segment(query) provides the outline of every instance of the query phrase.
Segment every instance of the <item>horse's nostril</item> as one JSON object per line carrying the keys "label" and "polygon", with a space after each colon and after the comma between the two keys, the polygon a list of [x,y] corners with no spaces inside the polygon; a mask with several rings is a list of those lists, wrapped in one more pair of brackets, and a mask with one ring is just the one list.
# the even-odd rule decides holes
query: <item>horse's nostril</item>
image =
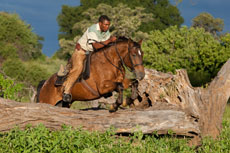
{"label": "horse's nostril", "polygon": [[137,72],[136,74],[136,78],[139,80],[142,80],[144,78],[145,74],[146,73],[141,72]]}

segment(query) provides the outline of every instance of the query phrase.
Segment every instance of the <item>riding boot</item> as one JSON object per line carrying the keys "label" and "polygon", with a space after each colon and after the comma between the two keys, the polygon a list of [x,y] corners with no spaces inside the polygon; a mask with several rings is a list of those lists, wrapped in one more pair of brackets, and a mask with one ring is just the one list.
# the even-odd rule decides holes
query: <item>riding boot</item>
{"label": "riding boot", "polygon": [[63,94],[62,98],[64,102],[69,103],[72,101],[72,95],[70,94],[63,93]]}

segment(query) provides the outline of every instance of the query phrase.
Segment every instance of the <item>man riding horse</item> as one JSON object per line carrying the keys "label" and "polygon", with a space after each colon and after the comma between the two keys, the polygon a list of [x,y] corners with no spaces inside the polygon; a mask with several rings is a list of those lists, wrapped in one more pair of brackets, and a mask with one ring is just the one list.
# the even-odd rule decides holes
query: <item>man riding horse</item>
{"label": "man riding horse", "polygon": [[62,97],[63,101],[69,103],[72,99],[71,90],[74,84],[79,77],[79,76],[82,72],[84,66],[84,62],[86,58],[87,51],[91,52],[95,49],[99,49],[112,42],[115,42],[117,38],[113,36],[111,36],[109,31],[110,23],[110,19],[105,15],[101,15],[99,18],[99,22],[95,24],[94,24],[87,29],[83,35],[78,41],[76,44],[75,51],[72,56],[65,68],[64,70],[62,69],[61,68],[57,74],[58,75],[57,84],[59,80],[59,79],[64,77],[68,76],[63,85],[64,89]]}

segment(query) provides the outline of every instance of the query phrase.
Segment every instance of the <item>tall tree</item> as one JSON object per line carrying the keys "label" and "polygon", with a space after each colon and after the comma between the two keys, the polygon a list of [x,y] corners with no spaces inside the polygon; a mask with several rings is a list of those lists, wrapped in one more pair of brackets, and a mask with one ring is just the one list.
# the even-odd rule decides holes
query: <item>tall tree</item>
{"label": "tall tree", "polygon": [[68,39],[73,39],[75,35],[80,33],[82,32],[78,29],[71,30],[71,29],[75,23],[81,22],[82,20],[86,18],[83,14],[84,11],[90,8],[96,8],[99,4],[103,3],[111,6],[114,7],[121,3],[125,4],[132,9],[136,7],[141,7],[145,8],[145,13],[150,13],[154,16],[151,17],[156,20],[146,23],[143,22],[140,27],[140,30],[144,32],[148,32],[153,30],[155,29],[159,29],[161,30],[166,28],[172,25],[175,25],[180,26],[184,21],[182,17],[181,18],[180,13],[176,6],[171,5],[168,0],[144,0],[146,1],[140,0],[112,0],[114,1],[108,0],[81,0],[81,5],[76,7],[63,6],[62,11],[59,15],[57,19],[60,27],[60,30],[59,39],[63,38]]}
{"label": "tall tree", "polygon": [[224,21],[222,19],[218,18],[214,18],[211,14],[204,12],[205,13],[200,13],[197,17],[193,18],[192,22],[192,26],[195,27],[201,27],[205,29],[205,31],[209,32],[215,35],[219,32],[221,32],[223,30],[224,26]]}
{"label": "tall tree", "polygon": [[110,31],[113,35],[131,37],[134,39],[137,39],[141,36],[136,36],[134,32],[137,32],[138,29],[141,24],[142,23],[146,23],[150,22],[155,19],[152,18],[152,14],[148,13],[144,13],[144,8],[140,7],[136,7],[132,9],[121,3],[119,4],[115,7],[113,7],[109,5],[101,3],[100,5],[99,5],[95,8],[91,8],[82,13],[87,18],[79,22],[74,24],[73,29],[81,29],[79,30],[84,31],[93,23],[99,22],[98,21],[98,17],[103,14],[106,14],[112,19]]}

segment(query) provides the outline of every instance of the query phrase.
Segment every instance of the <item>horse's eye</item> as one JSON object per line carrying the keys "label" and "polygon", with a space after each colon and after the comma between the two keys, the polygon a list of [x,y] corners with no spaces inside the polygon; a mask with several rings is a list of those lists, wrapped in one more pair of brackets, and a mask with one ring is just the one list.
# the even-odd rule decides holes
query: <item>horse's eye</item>
{"label": "horse's eye", "polygon": [[136,54],[131,55],[134,57],[136,57]]}

